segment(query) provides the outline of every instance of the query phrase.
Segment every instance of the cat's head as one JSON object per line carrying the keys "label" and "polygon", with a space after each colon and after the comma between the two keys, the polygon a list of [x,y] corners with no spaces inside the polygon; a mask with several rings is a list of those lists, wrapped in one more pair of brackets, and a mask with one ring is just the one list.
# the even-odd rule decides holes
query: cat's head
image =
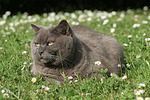
{"label": "cat's head", "polygon": [[49,27],[41,26],[40,27],[33,24],[31,24],[32,27],[35,32],[35,36],[31,43],[31,47],[32,57],[34,61],[35,62],[39,64],[44,64],[50,66],[56,66],[60,65],[62,61],[69,60],[70,60],[71,54],[73,53],[74,49],[74,36],[73,32],[71,28],[67,22],[66,20],[63,20],[56,26]]}

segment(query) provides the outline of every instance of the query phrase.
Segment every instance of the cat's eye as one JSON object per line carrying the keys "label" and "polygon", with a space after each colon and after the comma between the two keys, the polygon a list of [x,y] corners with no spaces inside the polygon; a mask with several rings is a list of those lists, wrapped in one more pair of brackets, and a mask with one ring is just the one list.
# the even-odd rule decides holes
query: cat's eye
{"label": "cat's eye", "polygon": [[39,43],[35,43],[35,44],[38,48],[40,45]]}
{"label": "cat's eye", "polygon": [[53,45],[54,43],[53,42],[49,42],[48,45],[49,46]]}

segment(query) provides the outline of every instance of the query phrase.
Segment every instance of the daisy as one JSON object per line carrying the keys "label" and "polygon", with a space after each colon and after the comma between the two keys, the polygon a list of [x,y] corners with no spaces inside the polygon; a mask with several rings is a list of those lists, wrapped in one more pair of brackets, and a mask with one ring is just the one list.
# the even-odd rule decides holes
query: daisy
{"label": "daisy", "polygon": [[98,66],[102,63],[100,61],[96,61],[95,64],[95,65],[99,65]]}
{"label": "daisy", "polygon": [[103,21],[103,25],[105,25],[110,21],[107,19]]}
{"label": "daisy", "polygon": [[36,78],[32,78],[31,82],[32,81],[34,84],[36,82]]}
{"label": "daisy", "polygon": [[129,45],[125,43],[122,45],[127,46]]}
{"label": "daisy", "polygon": [[140,24],[133,24],[133,28],[141,27],[140,26]]}
{"label": "daisy", "polygon": [[123,80],[127,79],[127,76],[125,74],[122,78]]}
{"label": "daisy", "polygon": [[136,95],[140,95],[140,93],[136,88],[134,91],[135,96]]}
{"label": "daisy", "polygon": [[145,87],[145,84],[144,83],[140,83],[138,87],[138,88]]}
{"label": "daisy", "polygon": [[49,87],[45,87],[45,91],[49,91],[51,89]]}
{"label": "daisy", "polygon": [[5,90],[1,90],[1,93],[5,93]]}
{"label": "daisy", "polygon": [[132,35],[129,35],[126,37],[131,38],[132,38]]}
{"label": "daisy", "polygon": [[121,91],[121,95],[124,95],[123,91],[122,93]]}
{"label": "daisy", "polygon": [[136,100],[145,100],[141,97],[137,97]]}
{"label": "daisy", "polygon": [[68,77],[69,81],[70,80],[74,78],[71,76]]}
{"label": "daisy", "polygon": [[112,33],[116,32],[115,31],[115,28],[111,28],[110,31]]}
{"label": "daisy", "polygon": [[42,84],[42,88],[45,88],[44,84],[43,86]]}
{"label": "daisy", "polygon": [[77,81],[79,80],[75,80],[75,83],[79,82]]}
{"label": "daisy", "polygon": [[145,100],[150,100],[150,98],[148,97],[146,97]]}
{"label": "daisy", "polygon": [[8,93],[4,93],[3,95],[5,98],[9,98],[9,94]]}
{"label": "daisy", "polygon": [[27,51],[24,51],[21,53],[27,55]]}
{"label": "daisy", "polygon": [[144,90],[139,90],[139,93],[142,94],[146,91]]}

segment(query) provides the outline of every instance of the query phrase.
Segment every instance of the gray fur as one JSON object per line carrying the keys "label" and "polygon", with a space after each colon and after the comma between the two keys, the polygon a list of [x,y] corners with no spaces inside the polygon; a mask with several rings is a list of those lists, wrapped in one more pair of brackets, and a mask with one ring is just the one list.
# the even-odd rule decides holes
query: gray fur
{"label": "gray fur", "polygon": [[[58,26],[48,27],[41,26],[41,27],[31,24],[32,27],[36,33],[34,38],[31,43],[31,49],[33,61],[33,65],[31,69],[31,74],[36,75],[40,74],[46,77],[48,77],[56,81],[58,84],[63,82],[64,78],[62,75],[64,72],[65,76],[71,76],[75,77],[75,73],[76,73],[82,78],[83,78],[88,75],[88,77],[97,77],[95,76],[101,77],[101,75],[99,72],[100,69],[108,69],[107,75],[108,77],[111,73],[115,73],[120,76],[122,68],[117,66],[119,65],[118,64],[122,65],[124,58],[123,52],[120,45],[117,40],[109,36],[104,35],[97,32],[85,26],[80,25],[74,26],[72,29],[69,25],[65,20],[62,20],[59,24]],[[101,61],[101,65],[100,66],[94,65],[95,60],[96,61]],[[55,43],[51,46],[47,46],[47,43],[51,41]],[[41,44],[41,46],[36,48],[35,43],[37,43]]]}

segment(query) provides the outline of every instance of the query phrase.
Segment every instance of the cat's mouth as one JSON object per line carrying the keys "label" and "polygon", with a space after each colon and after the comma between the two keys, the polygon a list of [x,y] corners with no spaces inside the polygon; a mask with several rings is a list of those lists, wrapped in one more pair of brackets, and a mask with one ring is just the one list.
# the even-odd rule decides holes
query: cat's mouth
{"label": "cat's mouth", "polygon": [[44,64],[52,64],[57,60],[53,58],[49,59],[46,59],[42,57],[41,56],[40,61]]}

